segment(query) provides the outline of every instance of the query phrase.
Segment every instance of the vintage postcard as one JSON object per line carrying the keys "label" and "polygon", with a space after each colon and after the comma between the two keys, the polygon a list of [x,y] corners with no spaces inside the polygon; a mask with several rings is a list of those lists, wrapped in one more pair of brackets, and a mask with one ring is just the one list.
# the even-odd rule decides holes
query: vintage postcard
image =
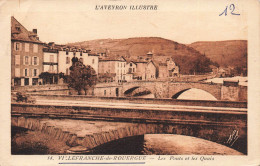
{"label": "vintage postcard", "polygon": [[188,1],[168,0],[164,1],[150,0],[92,0],[66,1],[56,0],[47,1],[39,0],[12,0],[0,2],[1,54],[1,134],[1,151],[0,166],[19,165],[220,165],[260,165],[259,105],[260,97],[259,81],[260,76],[259,57],[259,1],[196,0]]}

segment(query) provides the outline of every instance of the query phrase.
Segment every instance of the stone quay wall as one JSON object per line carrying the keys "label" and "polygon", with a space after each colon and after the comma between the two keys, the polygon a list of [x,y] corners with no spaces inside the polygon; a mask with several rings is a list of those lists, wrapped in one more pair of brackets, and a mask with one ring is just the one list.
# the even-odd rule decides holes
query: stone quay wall
{"label": "stone quay wall", "polygon": [[100,97],[96,96],[76,95],[69,95],[55,94],[51,95],[47,94],[31,94],[31,96],[37,99],[56,100],[60,100],[89,101],[98,102],[119,103],[128,103],[149,104],[153,104],[174,105],[180,105],[195,106],[216,107],[224,107],[243,108],[247,108],[247,102],[233,101],[219,101],[191,100],[178,100],[174,99],[154,98],[148,98],[128,97],[104,97],[100,96]]}

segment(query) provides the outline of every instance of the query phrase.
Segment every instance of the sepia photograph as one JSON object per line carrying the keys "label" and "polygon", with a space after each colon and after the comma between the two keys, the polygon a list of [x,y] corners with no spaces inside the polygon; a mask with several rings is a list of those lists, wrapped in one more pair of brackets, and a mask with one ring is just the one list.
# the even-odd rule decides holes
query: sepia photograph
{"label": "sepia photograph", "polygon": [[[106,160],[105,164],[146,164],[154,160],[182,160],[183,155],[205,155],[200,160],[214,160],[214,156],[236,156],[245,157],[249,155],[248,113],[249,43],[249,29],[248,10],[240,3],[225,1],[207,3],[203,0],[191,2],[188,6],[187,2],[174,1],[166,3],[155,1],[104,0],[92,1],[47,1],[13,0],[8,7],[13,8],[8,16],[9,28],[9,57],[10,78],[9,82],[10,92],[9,106],[10,150],[11,156],[32,156],[43,155],[48,160],[58,157],[58,164],[83,164],[78,160]],[[70,160],[74,155],[76,163],[66,163],[65,160]]]}

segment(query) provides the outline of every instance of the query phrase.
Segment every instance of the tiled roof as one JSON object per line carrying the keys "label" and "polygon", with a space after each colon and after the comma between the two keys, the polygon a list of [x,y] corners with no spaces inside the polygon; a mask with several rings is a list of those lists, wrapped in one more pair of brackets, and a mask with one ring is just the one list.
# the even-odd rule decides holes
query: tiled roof
{"label": "tiled roof", "polygon": [[118,61],[125,62],[126,61],[125,58],[121,57],[116,58],[110,57],[105,57],[107,58],[103,58],[98,61]]}
{"label": "tiled roof", "polygon": [[36,33],[29,31],[20,23],[13,17],[11,17],[11,39],[14,40],[24,41],[38,43],[42,43],[39,39]]}
{"label": "tiled roof", "polygon": [[88,54],[88,56],[100,56],[97,54]]}

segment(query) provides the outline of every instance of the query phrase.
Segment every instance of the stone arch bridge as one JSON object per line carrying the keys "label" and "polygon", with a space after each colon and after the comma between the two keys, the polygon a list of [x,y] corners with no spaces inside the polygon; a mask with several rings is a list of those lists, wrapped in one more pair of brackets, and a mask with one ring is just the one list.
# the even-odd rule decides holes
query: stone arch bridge
{"label": "stone arch bridge", "polygon": [[[101,108],[73,106],[61,106],[12,104],[12,118],[11,120],[12,126],[20,127],[38,131],[49,135],[55,139],[65,142],[72,147],[82,146],[90,150],[103,144],[126,137],[148,134],[176,134],[190,136],[204,139],[228,146],[232,146],[235,150],[246,152],[247,146],[247,113],[246,109],[236,108],[204,108],[200,109],[196,107],[191,109],[183,107],[171,109],[156,109],[155,107],[147,109],[115,108]],[[58,126],[47,123],[42,119],[43,117],[52,119],[54,118],[63,119],[86,120],[105,121],[109,123],[116,122],[123,122],[128,125],[116,127],[112,129],[108,128],[92,133],[86,133],[82,135],[78,135],[72,132],[74,131],[69,132]]]}
{"label": "stone arch bridge", "polygon": [[202,90],[207,92],[213,96],[218,100],[237,101],[247,101],[247,87],[241,86],[224,86],[221,84],[210,83],[198,82],[173,82],[151,81],[137,81],[135,82],[128,82],[124,83],[118,88],[120,92],[119,96],[126,96],[124,97],[134,96],[138,93],[142,93],[146,94],[150,93],[154,94],[155,99],[156,98],[173,98],[177,99],[177,97],[187,90],[194,88]]}
{"label": "stone arch bridge", "polygon": [[180,94],[189,89],[194,88],[203,90],[213,95],[216,99],[221,100],[221,91],[222,85],[220,84],[215,84],[196,82],[174,82],[176,83],[168,82],[149,82],[145,81],[147,82],[134,82],[124,83],[122,87],[122,93],[125,95],[131,94],[135,89],[141,88],[145,89],[149,91],[156,96],[154,97],[157,98],[177,98]]}

